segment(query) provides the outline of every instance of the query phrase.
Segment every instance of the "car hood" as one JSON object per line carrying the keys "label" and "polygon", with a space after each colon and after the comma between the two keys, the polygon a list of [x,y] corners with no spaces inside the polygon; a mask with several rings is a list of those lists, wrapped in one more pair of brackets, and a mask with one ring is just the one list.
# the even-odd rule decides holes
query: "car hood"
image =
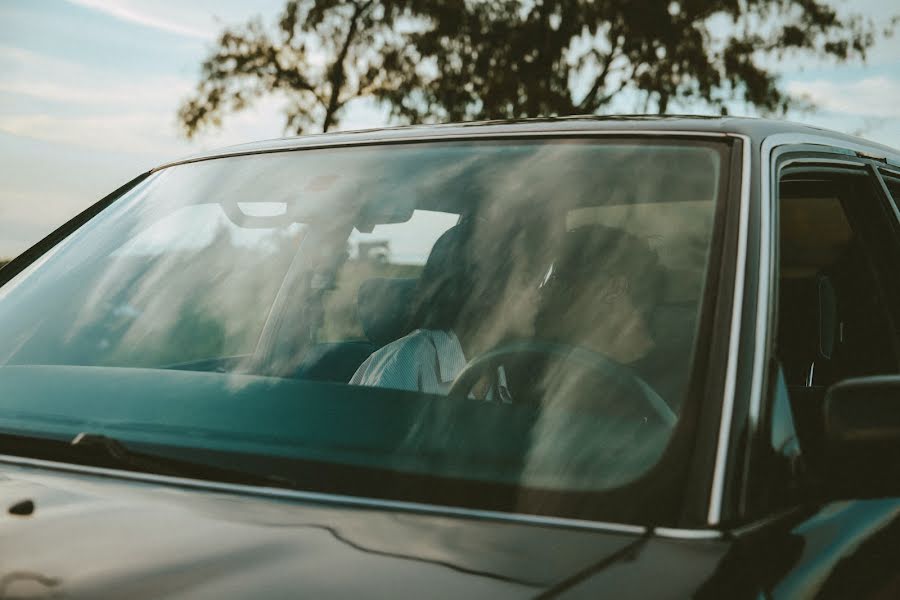
{"label": "car hood", "polygon": [[[616,558],[623,550],[640,539],[638,535],[481,519],[340,506],[227,492],[0,463],[0,597],[132,598],[313,597],[531,597]],[[8,510],[24,500],[35,504],[31,515],[14,515]]]}

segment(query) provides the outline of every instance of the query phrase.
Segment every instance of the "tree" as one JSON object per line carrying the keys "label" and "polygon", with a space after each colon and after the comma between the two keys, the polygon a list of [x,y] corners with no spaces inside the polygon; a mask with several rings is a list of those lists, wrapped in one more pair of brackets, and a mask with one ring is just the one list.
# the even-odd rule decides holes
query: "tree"
{"label": "tree", "polygon": [[[369,97],[389,107],[393,119],[403,123],[601,113],[616,99],[629,97],[642,112],[667,113],[675,104],[697,106],[725,114],[735,101],[766,113],[780,113],[797,102],[780,86],[776,62],[787,56],[830,58],[836,62],[863,60],[881,32],[858,14],[841,15],[825,0],[494,0],[490,2],[443,0],[392,2],[388,0],[309,2],[289,2],[273,38],[257,20],[238,30],[226,31],[204,66],[197,94],[182,107],[180,117],[189,136],[205,125],[218,122],[224,112],[241,109],[250,98],[275,91],[289,92],[295,100],[289,105],[286,129],[297,132],[315,123],[326,131],[338,122],[341,109],[354,98]],[[309,47],[327,57],[325,69],[309,60]]]}
{"label": "tree", "polygon": [[409,13],[404,3],[385,0],[289,0],[273,32],[257,18],[242,26],[224,31],[218,39],[216,47],[202,65],[202,77],[193,96],[187,99],[179,109],[178,115],[185,134],[190,137],[206,127],[220,125],[223,114],[242,110],[260,96],[273,93],[282,93],[288,97],[286,129],[299,133],[314,125],[326,132],[339,121],[343,109],[352,99],[380,94],[402,84],[396,79],[411,66],[385,64],[385,56],[397,56],[396,45],[405,43],[404,35],[395,28],[397,18]]}

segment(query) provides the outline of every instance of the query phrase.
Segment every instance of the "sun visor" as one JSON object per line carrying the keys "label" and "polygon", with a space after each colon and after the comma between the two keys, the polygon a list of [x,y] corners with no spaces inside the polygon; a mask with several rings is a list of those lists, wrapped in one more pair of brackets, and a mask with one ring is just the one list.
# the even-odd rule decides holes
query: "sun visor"
{"label": "sun visor", "polygon": [[361,188],[362,203],[359,208],[355,226],[360,233],[370,233],[376,225],[404,223],[411,219],[417,204],[417,198],[411,186],[385,179],[365,183]]}

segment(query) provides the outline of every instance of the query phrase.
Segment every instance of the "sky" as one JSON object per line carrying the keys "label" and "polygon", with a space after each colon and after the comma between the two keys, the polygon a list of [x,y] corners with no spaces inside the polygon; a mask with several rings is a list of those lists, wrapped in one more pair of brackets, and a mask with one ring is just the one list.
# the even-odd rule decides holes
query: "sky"
{"label": "sky", "polygon": [[[237,25],[259,14],[270,23],[283,7],[282,0],[0,0],[0,257],[11,257],[23,251],[68,219],[148,168],[199,150],[284,135],[282,104],[276,97],[259,101],[248,110],[226,118],[223,129],[205,134],[189,142],[180,137],[175,110],[197,82],[201,64],[224,25]],[[787,59],[779,64],[786,90],[807,97],[818,105],[818,110],[788,115],[793,120],[859,135],[900,148],[900,32],[892,38],[880,42],[870,53],[868,63],[838,65],[810,60]],[[339,129],[367,128],[389,124],[384,110],[364,102],[350,107]],[[837,7],[859,11],[881,23],[886,9],[893,14],[900,13],[900,0],[834,0]]]}

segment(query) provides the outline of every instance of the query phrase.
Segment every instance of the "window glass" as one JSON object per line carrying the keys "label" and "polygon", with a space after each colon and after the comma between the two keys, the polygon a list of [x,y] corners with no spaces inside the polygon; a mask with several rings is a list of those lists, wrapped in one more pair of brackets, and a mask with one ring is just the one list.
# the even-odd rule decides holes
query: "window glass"
{"label": "window glass", "polygon": [[[639,479],[662,458],[686,402],[717,203],[727,184],[728,145],[718,142],[619,139],[436,143],[293,151],[209,160],[162,169],[127,193],[0,291],[0,427],[68,438],[84,430],[170,449],[182,459],[212,461],[322,491],[584,517],[610,517],[610,504],[584,501],[584,494],[603,493]],[[618,504],[626,515],[644,503],[631,498]]]}
{"label": "window glass", "polygon": [[420,274],[435,241],[459,220],[458,214],[416,209],[413,213],[408,223],[376,225],[371,233],[362,233],[354,228],[348,239],[348,258],[337,271],[334,289],[325,296],[325,317],[322,322],[318,340],[322,342],[334,342],[344,340],[365,340],[366,336],[358,312],[360,286],[366,281],[377,278],[417,279]]}
{"label": "window glass", "polygon": [[[883,219],[874,195],[864,186],[852,187],[853,179],[832,181],[787,181],[782,184],[780,205],[781,217],[781,248],[778,352],[788,386],[818,389],[822,396],[828,386],[844,378],[892,371],[896,368],[890,322],[883,286],[879,279],[876,247],[883,242],[884,234],[877,220]],[[813,393],[796,389],[795,395]]]}
{"label": "window glass", "polygon": [[900,174],[895,174],[886,172],[882,172],[883,178],[895,204],[900,206]]}
{"label": "window glass", "polygon": [[[895,273],[897,246],[874,177],[805,172],[794,166],[780,183],[779,206],[780,241],[779,290],[775,352],[779,367],[770,391],[770,451],[761,453],[754,492],[748,501],[747,511],[758,515],[798,503],[809,480],[827,476],[828,463],[822,429],[826,393],[834,384],[849,378],[898,372],[897,343],[894,335],[897,312]],[[805,457],[798,462],[798,451]]]}

